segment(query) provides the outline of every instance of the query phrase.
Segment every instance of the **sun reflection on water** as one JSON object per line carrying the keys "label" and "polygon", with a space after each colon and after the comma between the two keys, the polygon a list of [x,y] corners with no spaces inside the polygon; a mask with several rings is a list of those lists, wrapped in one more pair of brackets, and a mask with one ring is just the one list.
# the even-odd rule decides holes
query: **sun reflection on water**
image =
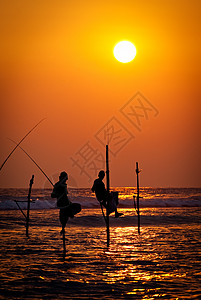
{"label": "sun reflection on water", "polygon": [[[105,253],[113,262],[114,266],[108,266],[106,270],[102,274],[104,278],[102,279],[108,284],[113,284],[118,283],[126,285],[132,282],[135,287],[127,292],[128,295],[146,294],[140,299],[154,299],[160,297],[165,297],[164,289],[162,290],[159,286],[158,281],[167,284],[177,278],[186,278],[186,273],[171,267],[169,264],[165,269],[161,264],[160,260],[165,257],[164,247],[161,252],[161,247],[163,247],[163,241],[157,233],[156,227],[155,229],[142,228],[140,237],[136,232],[136,228],[132,227],[117,227],[112,229],[111,234],[111,240],[113,241],[109,249]],[[151,288],[148,286],[155,284],[155,288]],[[156,242],[155,243],[147,242],[151,240]],[[152,293],[151,297],[147,296]]]}
{"label": "sun reflection on water", "polygon": [[[136,225],[125,226],[118,226],[125,219],[117,220],[111,216],[110,241],[110,247],[106,248],[106,231],[104,226],[80,226],[69,225],[66,234],[66,242],[67,254],[64,261],[62,255],[62,240],[59,234],[60,229],[59,225],[52,223],[52,227],[45,225],[50,219],[55,220],[58,212],[49,211],[43,217],[40,228],[33,224],[30,231],[31,237],[28,241],[25,237],[24,230],[20,224],[9,228],[2,229],[1,242],[1,275],[4,279],[3,283],[6,290],[16,291],[21,285],[21,289],[29,287],[30,292],[33,287],[43,291],[44,298],[48,298],[48,293],[55,293],[55,285],[61,293],[67,293],[76,295],[75,299],[79,299],[79,294],[86,298],[89,293],[100,295],[96,299],[110,299],[187,299],[186,294],[191,294],[199,300],[200,288],[200,225],[194,224],[190,225],[173,223],[166,226],[154,223],[145,226],[142,218],[141,234],[139,236]],[[154,220],[159,215],[159,211],[149,210],[142,210],[142,215],[146,217],[155,214]],[[168,219],[171,213],[161,212],[162,217]],[[32,217],[39,219],[39,214],[32,212]],[[129,210],[125,209],[123,215],[130,214]]]}

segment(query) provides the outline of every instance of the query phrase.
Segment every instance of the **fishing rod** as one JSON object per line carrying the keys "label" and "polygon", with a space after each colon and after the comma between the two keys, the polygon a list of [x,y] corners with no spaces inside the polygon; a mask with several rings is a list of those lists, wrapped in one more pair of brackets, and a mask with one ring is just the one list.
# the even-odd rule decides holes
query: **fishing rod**
{"label": "fishing rod", "polygon": [[7,157],[3,163],[0,168],[0,172],[1,170],[10,157],[13,153],[23,141],[39,124],[44,120],[46,119],[44,118],[39,122],[25,135],[17,144]]}
{"label": "fishing rod", "polygon": [[[20,146],[19,147],[31,160],[38,168],[43,174],[45,176],[52,186],[54,186],[54,185],[50,179],[47,175],[42,169],[30,155]],[[9,140],[16,144],[18,143],[13,140],[9,138],[8,137]]]}

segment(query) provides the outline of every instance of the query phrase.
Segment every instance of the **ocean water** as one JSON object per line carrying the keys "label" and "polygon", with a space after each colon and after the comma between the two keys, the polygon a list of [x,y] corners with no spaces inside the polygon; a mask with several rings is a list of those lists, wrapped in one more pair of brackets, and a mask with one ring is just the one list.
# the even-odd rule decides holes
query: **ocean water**
{"label": "ocean water", "polygon": [[[162,188],[140,187],[140,207],[144,208],[153,207],[201,207],[201,188]],[[0,188],[0,210],[15,209],[19,209],[14,201],[14,200],[23,201],[27,200],[28,189],[6,189]],[[95,197],[95,194],[91,192],[91,188],[69,188],[69,198],[74,202],[79,202],[83,208],[99,208],[99,204]],[[56,200],[51,198],[51,189],[32,189],[32,198],[31,209],[47,209],[56,208]],[[133,196],[137,194],[136,188],[128,187],[119,187],[117,188],[111,188],[111,191],[118,191],[119,195],[119,207],[124,208],[134,208],[134,203]],[[21,208],[26,209],[27,205],[26,203],[21,202]]]}
{"label": "ocean water", "polygon": [[[119,211],[124,213],[123,217],[115,219],[113,213],[110,217],[110,247],[106,243],[106,228],[99,205],[89,189],[68,190],[72,201],[80,203],[83,208],[81,212],[68,222],[66,229],[66,256],[63,258],[63,242],[60,233],[61,228],[58,217],[60,211],[55,208],[55,200],[50,198],[50,190],[33,189],[30,215],[29,238],[26,238],[25,219],[13,200],[25,201],[28,193],[27,189],[0,189],[0,249],[0,299],[160,299],[201,299],[201,189],[164,189],[142,188],[140,201],[141,231],[139,236],[137,225],[137,216],[133,203],[133,195],[137,191],[132,188],[116,188],[119,192]],[[26,202],[19,203],[26,213]]]}

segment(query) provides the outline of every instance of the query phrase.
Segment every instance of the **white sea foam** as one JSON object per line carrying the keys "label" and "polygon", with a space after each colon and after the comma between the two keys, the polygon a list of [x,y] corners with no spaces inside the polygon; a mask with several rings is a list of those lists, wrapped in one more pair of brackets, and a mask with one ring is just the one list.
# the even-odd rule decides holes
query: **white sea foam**
{"label": "white sea foam", "polygon": [[[142,188],[140,192],[140,207],[144,208],[157,207],[201,207],[201,189],[162,189],[146,188]],[[0,189],[0,210],[11,210],[19,209],[15,201],[19,201],[18,203],[23,210],[27,208],[27,189]],[[56,208],[56,199],[51,199],[51,190],[47,189],[46,190],[40,189],[33,189],[31,197],[33,201],[31,203],[30,208],[34,210],[41,209],[52,209]],[[99,203],[96,199],[94,194],[88,189],[69,189],[69,198],[72,202],[76,202],[81,204],[82,208],[99,208]],[[119,208],[134,208],[134,200],[133,195],[136,194],[136,190],[132,188],[115,188],[119,193]]]}

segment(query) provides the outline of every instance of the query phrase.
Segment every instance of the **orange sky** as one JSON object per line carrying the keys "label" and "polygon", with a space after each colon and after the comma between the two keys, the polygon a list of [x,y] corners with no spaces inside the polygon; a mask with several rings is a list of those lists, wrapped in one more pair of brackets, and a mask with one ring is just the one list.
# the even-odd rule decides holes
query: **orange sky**
{"label": "orange sky", "polygon": [[[143,170],[140,176],[141,186],[166,187],[201,187],[201,170],[200,114],[201,110],[200,91],[200,1],[98,1],[57,1],[53,0],[43,1],[0,1],[1,43],[0,68],[1,88],[1,108],[0,113],[1,127],[0,138],[1,142],[0,159],[1,165],[14,146],[7,138],[18,141],[42,118],[46,118],[30,136],[21,145],[37,162],[47,175],[55,180],[59,172],[65,170],[70,174],[69,186],[90,187],[98,171],[105,163],[99,159],[105,156],[104,144],[108,141],[104,137],[108,129],[114,129],[115,134],[109,139],[111,182],[111,186],[136,186],[135,161]],[[33,173],[35,176],[35,187],[47,186],[45,177],[21,150],[17,149],[0,172],[0,187],[26,187]],[[117,42],[122,40],[128,40],[134,43],[137,49],[137,56],[131,63],[122,64],[113,57],[113,48]],[[137,120],[128,110],[134,107],[139,114],[140,127],[136,128]],[[146,116],[139,106],[139,99],[150,108]]]}

